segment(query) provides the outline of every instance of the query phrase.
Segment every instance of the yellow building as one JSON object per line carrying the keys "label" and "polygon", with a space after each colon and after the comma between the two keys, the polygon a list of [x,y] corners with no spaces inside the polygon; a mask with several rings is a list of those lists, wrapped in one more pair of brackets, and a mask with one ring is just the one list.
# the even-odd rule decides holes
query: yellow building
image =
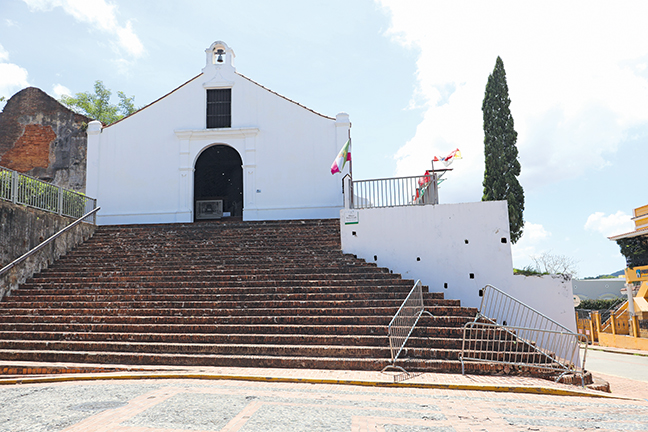
{"label": "yellow building", "polygon": [[631,289],[632,303],[626,302],[613,313],[609,321],[598,325],[599,329],[598,337],[600,345],[626,348],[648,350],[648,204],[633,210],[633,220],[636,228],[631,232],[609,237],[610,240],[617,242],[621,248],[621,252],[626,258],[628,266],[625,271],[626,289]]}
{"label": "yellow building", "polygon": [[[622,248],[632,248],[634,253],[632,258],[626,257],[630,266],[625,269],[625,276],[627,285],[633,287],[634,295],[634,312],[641,320],[648,319],[648,261],[648,229],[648,205],[634,209],[633,220],[635,224],[635,230],[631,232],[610,237],[608,238],[620,244]],[[633,262],[637,262],[644,265],[631,266]]]}

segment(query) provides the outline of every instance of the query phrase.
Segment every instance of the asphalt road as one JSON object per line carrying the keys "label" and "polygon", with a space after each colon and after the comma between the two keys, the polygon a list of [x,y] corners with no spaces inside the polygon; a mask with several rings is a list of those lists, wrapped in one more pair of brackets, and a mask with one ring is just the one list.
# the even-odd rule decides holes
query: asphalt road
{"label": "asphalt road", "polygon": [[592,349],[588,349],[587,354],[585,368],[594,373],[596,372],[630,379],[639,381],[648,382],[648,356],[627,354],[621,354]]}

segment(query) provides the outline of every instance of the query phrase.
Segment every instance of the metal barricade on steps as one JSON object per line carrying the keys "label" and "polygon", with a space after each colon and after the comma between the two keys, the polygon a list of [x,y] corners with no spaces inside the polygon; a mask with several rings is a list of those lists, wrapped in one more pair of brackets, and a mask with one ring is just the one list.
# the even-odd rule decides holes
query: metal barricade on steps
{"label": "metal barricade on steps", "polygon": [[383,372],[390,368],[398,369],[407,374],[407,372],[404,368],[394,365],[406,344],[420,318],[423,313],[433,316],[431,313],[425,310],[424,306],[421,281],[417,280],[413,287],[388,326],[388,336],[390,344],[391,358],[391,364],[382,369]]}
{"label": "metal barricade on steps", "polygon": [[[462,348],[460,359],[462,366],[462,373],[465,373],[464,361],[472,361],[498,363],[513,366],[523,366],[554,371],[559,374],[556,380],[568,373],[579,374],[583,380],[587,346],[587,336],[576,333],[506,293],[491,285],[486,285],[481,292],[482,300],[478,313],[474,321],[468,323],[464,326]],[[581,363],[580,359],[580,341],[584,342],[584,351]]]}

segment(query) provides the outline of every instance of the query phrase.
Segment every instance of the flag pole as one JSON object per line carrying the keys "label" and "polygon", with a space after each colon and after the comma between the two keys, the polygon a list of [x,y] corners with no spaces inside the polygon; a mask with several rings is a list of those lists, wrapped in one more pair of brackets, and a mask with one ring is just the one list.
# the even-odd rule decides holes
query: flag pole
{"label": "flag pole", "polygon": [[[352,161],[353,157],[351,154],[351,157],[349,161],[349,173],[351,177],[351,179],[353,178],[352,171]],[[352,146],[350,132],[350,128],[349,126],[348,132],[349,148],[349,152],[352,148]]]}

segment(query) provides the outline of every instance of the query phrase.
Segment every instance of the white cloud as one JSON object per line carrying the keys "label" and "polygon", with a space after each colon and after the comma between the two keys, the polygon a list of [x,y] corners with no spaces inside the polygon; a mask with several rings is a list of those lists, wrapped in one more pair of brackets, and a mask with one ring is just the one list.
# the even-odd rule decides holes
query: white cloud
{"label": "white cloud", "polygon": [[455,163],[444,188],[444,201],[472,201],[481,199],[483,171],[483,122],[481,108],[486,82],[498,55],[502,57],[506,69],[522,167],[521,182],[525,188],[578,176],[589,169],[602,167],[632,127],[648,125],[648,110],[644,109],[648,94],[648,76],[643,68],[648,61],[648,27],[641,24],[648,13],[648,3],[640,1],[617,3],[572,1],[521,2],[517,1],[479,1],[377,0],[391,13],[392,21],[388,34],[405,46],[420,47],[417,69],[418,88],[412,99],[426,101],[426,111],[414,137],[399,149],[396,155],[398,175],[412,175],[427,168],[432,155],[445,153],[457,147],[461,149],[465,160]]}
{"label": "white cloud", "polygon": [[104,0],[23,0],[29,7],[33,11],[38,11],[42,12],[49,11],[57,7],[61,7],[65,12],[73,17],[78,21],[88,24],[94,28],[112,35],[116,38],[117,45],[129,55],[134,58],[140,57],[144,52],[144,48],[139,38],[132,29],[132,24],[128,20],[123,26],[118,22],[117,15],[117,6]]}
{"label": "white cloud", "polygon": [[9,53],[6,51],[2,45],[0,45],[0,61],[4,62],[8,61],[9,57]]}
{"label": "white cloud", "polygon": [[523,238],[527,239],[531,242],[537,242],[546,239],[551,236],[551,233],[546,230],[541,224],[536,224],[528,222],[525,222],[524,227],[523,234]]}
{"label": "white cloud", "polygon": [[8,62],[9,58],[9,54],[1,44],[0,46],[0,96],[3,96],[8,99],[10,97],[16,92],[30,85],[27,80],[28,73],[25,69],[15,64]]}
{"label": "white cloud", "polygon": [[586,230],[596,231],[606,236],[621,234],[632,231],[634,228],[634,224],[631,219],[631,216],[621,211],[617,211],[615,214],[611,214],[607,216],[602,212],[595,212],[589,216],[584,226]]}
{"label": "white cloud", "polygon": [[543,250],[542,245],[544,240],[549,239],[551,233],[545,229],[543,225],[539,224],[535,224],[527,221],[524,226],[523,235],[521,238],[516,244],[512,245],[512,252],[514,267],[519,268],[523,267],[531,263],[532,257],[540,254]]}
{"label": "white cloud", "polygon": [[66,87],[60,84],[56,84],[53,88],[54,97],[57,99],[60,99],[62,95],[66,95],[71,96],[72,94],[70,90]]}

